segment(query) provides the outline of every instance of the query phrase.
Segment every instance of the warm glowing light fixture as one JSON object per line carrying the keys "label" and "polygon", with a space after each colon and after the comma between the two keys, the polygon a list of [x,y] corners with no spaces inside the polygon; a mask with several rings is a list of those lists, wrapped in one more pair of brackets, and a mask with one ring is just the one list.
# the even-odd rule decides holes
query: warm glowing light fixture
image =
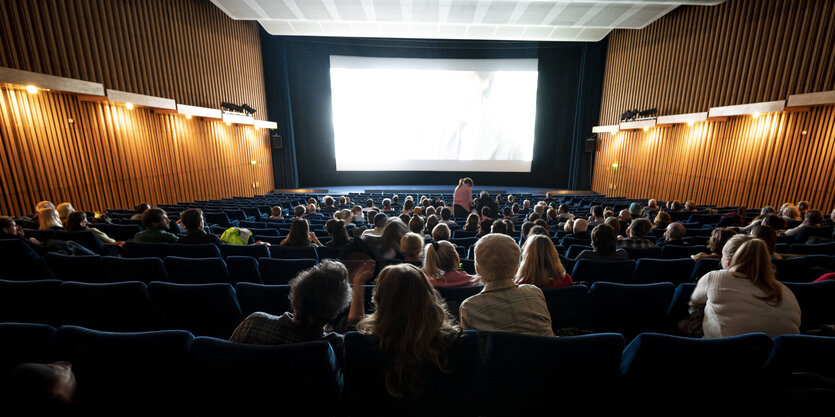
{"label": "warm glowing light fixture", "polygon": [[686,123],[691,127],[694,126],[695,122],[694,120],[690,120]]}
{"label": "warm glowing light fixture", "polygon": [[760,113],[759,112],[755,112],[751,114],[753,119],[757,119],[760,115]]}
{"label": "warm glowing light fixture", "polygon": [[132,103],[128,102],[127,104],[126,102],[126,107],[128,110],[132,110],[134,109],[134,105]]}
{"label": "warm glowing light fixture", "polygon": [[36,94],[39,90],[36,86],[32,85],[27,85],[26,88],[27,92],[31,94]]}
{"label": "warm glowing light fixture", "polygon": [[649,126],[646,126],[642,129],[646,132],[649,130]]}
{"label": "warm glowing light fixture", "polygon": [[186,114],[186,119],[189,120],[193,117],[192,116],[191,114]]}
{"label": "warm glowing light fixture", "polygon": [[618,167],[618,163],[616,162],[614,163],[612,163],[612,168],[617,169]]}
{"label": "warm glowing light fixture", "polygon": [[228,121],[224,123],[228,126],[231,126],[231,122]]}
{"label": "warm glowing light fixture", "polygon": [[257,166],[257,161],[253,160],[251,161],[251,165],[255,166],[256,164]]}

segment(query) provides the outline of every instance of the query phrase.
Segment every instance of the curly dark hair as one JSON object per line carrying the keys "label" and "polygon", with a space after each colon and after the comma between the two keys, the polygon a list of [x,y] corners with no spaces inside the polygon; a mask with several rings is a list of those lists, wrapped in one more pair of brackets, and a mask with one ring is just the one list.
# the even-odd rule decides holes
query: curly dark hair
{"label": "curly dark hair", "polygon": [[289,281],[290,290],[289,299],[297,321],[306,327],[321,330],[322,326],[334,320],[349,306],[352,293],[347,268],[340,262],[326,259],[313,267],[299,273],[296,278]]}

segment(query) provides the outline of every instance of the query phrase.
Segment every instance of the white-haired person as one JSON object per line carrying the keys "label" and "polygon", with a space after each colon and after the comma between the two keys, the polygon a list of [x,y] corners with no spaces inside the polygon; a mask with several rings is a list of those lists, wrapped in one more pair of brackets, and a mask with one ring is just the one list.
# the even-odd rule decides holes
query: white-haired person
{"label": "white-haired person", "polygon": [[515,240],[505,234],[488,234],[478,241],[475,248],[476,271],[486,285],[480,293],[465,299],[460,306],[460,322],[462,329],[469,329],[481,332],[499,331],[538,336],[554,336],[551,324],[551,318],[541,289],[531,284],[515,284],[514,279],[519,267],[520,249]]}
{"label": "white-haired person", "polygon": [[793,293],[775,278],[771,257],[766,244],[763,240],[741,234],[733,236],[723,247],[721,263],[724,269],[716,271],[712,271],[700,278],[691,297],[691,306],[695,307],[704,306],[704,317],[702,321],[702,330],[705,338],[721,338],[755,332],[762,332],[773,338],[785,334],[798,334],[801,321],[801,310]]}

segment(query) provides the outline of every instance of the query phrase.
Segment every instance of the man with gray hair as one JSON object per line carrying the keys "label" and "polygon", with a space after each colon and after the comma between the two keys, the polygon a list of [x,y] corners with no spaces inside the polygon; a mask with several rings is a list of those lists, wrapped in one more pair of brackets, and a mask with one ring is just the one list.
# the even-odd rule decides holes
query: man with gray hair
{"label": "man with gray hair", "polygon": [[659,238],[656,242],[656,246],[672,245],[685,246],[689,246],[690,242],[684,240],[686,233],[686,229],[684,225],[678,222],[673,222],[668,225],[662,238]]}
{"label": "man with gray hair", "polygon": [[501,234],[488,234],[478,241],[475,248],[475,269],[485,283],[484,289],[479,293],[464,300],[460,307],[460,322],[462,329],[469,329],[481,332],[499,331],[538,336],[554,336],[551,324],[551,318],[542,291],[536,286],[525,284],[515,284],[513,280],[519,267],[520,249],[512,237]]}

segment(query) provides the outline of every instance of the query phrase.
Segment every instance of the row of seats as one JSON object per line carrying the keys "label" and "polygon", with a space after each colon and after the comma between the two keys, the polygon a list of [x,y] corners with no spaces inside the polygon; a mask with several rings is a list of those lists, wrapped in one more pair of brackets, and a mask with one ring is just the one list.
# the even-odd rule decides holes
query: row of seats
{"label": "row of seats", "polygon": [[[0,280],[0,321],[32,322],[54,325],[78,325],[105,331],[143,331],[161,329],[185,329],[198,335],[228,338],[245,316],[257,311],[278,315],[289,310],[289,286],[246,283],[231,284],[190,284],[126,282],[106,284],[94,284],[48,280],[21,282]],[[628,340],[643,332],[677,333],[677,321],[687,317],[688,303],[696,284],[683,284],[676,287],[669,283],[636,285],[599,282],[589,287],[582,285],[543,290],[552,321],[554,331],[571,328],[600,332],[614,332],[622,334]],[[835,324],[835,282],[787,284],[798,300],[802,313],[802,329],[812,329],[821,324]],[[457,318],[459,306],[467,298],[480,292],[483,287],[437,288],[447,303],[449,311]],[[373,286],[367,285],[365,289],[365,311],[370,312]]]}
{"label": "row of seats", "polygon": [[[622,335],[609,333],[557,338],[549,338],[500,333],[484,335],[469,331],[456,340],[450,352],[445,372],[429,371],[424,392],[417,398],[399,400],[385,393],[384,361],[376,337],[352,332],[345,335],[343,364],[327,342],[319,341],[280,346],[244,345],[176,330],[135,333],[109,333],[74,326],[52,327],[38,324],[0,323],[2,371],[22,362],[70,361],[78,386],[73,407],[77,415],[165,414],[216,415],[261,415],[277,413],[308,415],[401,415],[500,416],[539,413],[548,408],[562,412],[608,412],[631,409],[645,413],[671,412],[669,407],[688,407],[683,413],[721,409],[756,414],[776,405],[792,404],[792,392],[787,392],[785,380],[801,372],[822,378],[835,376],[831,353],[835,347],[835,338],[793,335],[772,338],[760,333],[710,340],[691,339],[653,333],[643,333],[627,345]],[[804,391],[805,409],[831,405],[831,384],[820,383]],[[689,387],[710,392],[685,400]],[[487,339],[482,351],[478,339]]]}

